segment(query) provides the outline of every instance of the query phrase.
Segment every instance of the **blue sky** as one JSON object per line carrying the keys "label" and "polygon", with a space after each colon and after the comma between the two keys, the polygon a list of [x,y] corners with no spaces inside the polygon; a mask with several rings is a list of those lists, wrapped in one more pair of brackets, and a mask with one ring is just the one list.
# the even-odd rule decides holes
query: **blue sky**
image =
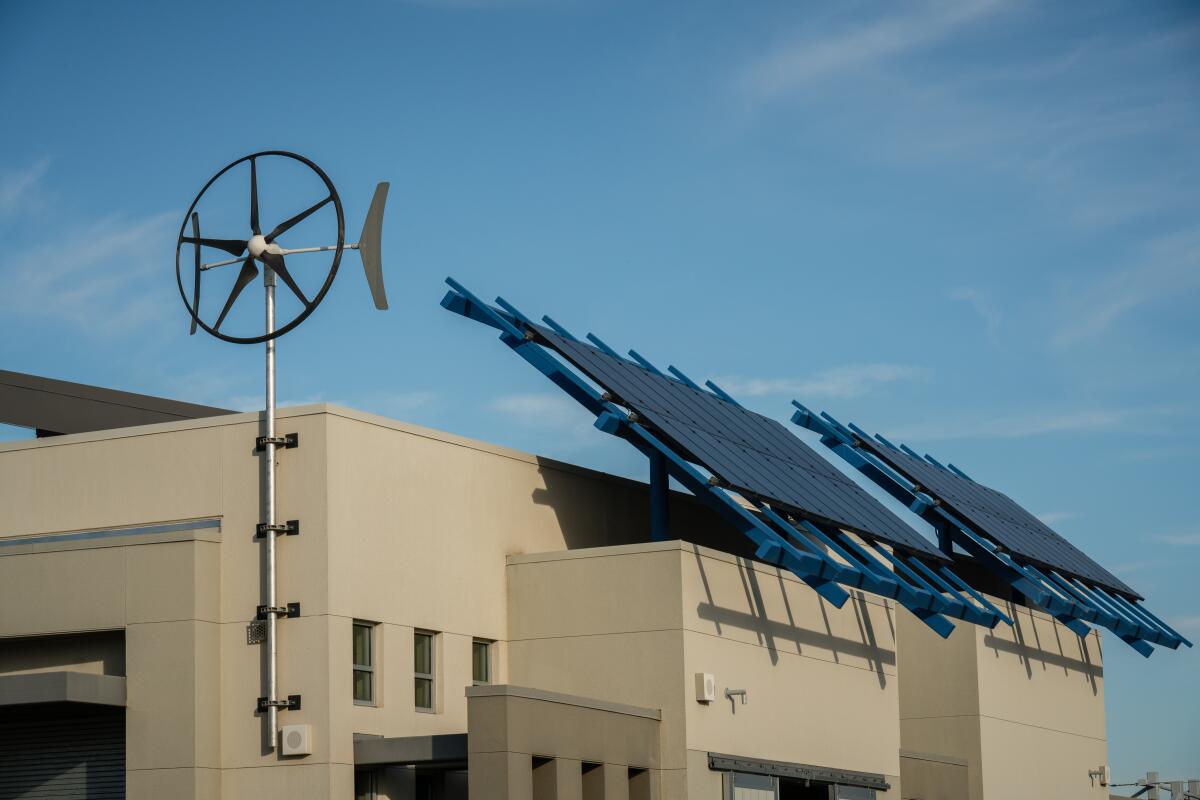
{"label": "blue sky", "polygon": [[[287,148],[313,157],[336,181],[355,233],[377,180],[393,181],[384,237],[391,312],[374,313],[355,256],[310,322],[280,341],[280,399],[331,401],[639,477],[645,469],[631,449],[591,429],[588,418],[480,328],[438,308],[448,273],[489,298],[501,294],[522,308],[721,383],[759,411],[785,419],[791,397],[950,460],[1020,500],[1136,588],[1192,639],[1200,637],[1200,527],[1194,506],[1200,425],[1200,223],[1200,12],[1186,4],[934,2],[868,5],[575,2],[277,3],[188,5],[7,3],[0,7],[0,93],[8,122],[0,131],[0,367],[245,409],[259,404],[261,351],[188,334],[171,264],[174,234],[191,198],[215,169],[254,149]],[[1161,652],[1148,661],[1106,639],[1110,761],[1120,779],[1154,768],[1169,776],[1200,775],[1200,700],[1197,651]],[[271,200],[283,215],[312,201],[304,195]]]}

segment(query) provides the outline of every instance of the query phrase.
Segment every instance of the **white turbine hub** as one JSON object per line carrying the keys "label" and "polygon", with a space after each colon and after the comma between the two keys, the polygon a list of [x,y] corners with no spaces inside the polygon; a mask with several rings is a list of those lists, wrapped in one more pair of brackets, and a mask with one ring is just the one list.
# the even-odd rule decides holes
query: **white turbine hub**
{"label": "white turbine hub", "polygon": [[266,240],[261,234],[257,234],[248,240],[247,246],[249,253],[252,257],[257,258],[267,251],[268,247]]}

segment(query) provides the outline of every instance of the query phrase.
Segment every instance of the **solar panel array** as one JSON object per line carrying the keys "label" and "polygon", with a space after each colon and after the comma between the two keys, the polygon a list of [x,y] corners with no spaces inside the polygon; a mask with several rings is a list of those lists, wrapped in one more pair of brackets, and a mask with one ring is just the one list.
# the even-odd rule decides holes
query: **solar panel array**
{"label": "solar panel array", "polygon": [[1053,568],[1067,574],[1135,598],[1141,598],[1137,593],[1005,494],[901,451],[874,441],[864,441],[864,445],[928,494],[940,500],[947,509],[1010,552],[1039,566]]}
{"label": "solar panel array", "polygon": [[688,460],[701,465],[737,492],[765,500],[795,515],[844,528],[938,560],[946,559],[934,546],[831,465],[778,422],[677,381],[539,326],[534,327],[541,340],[586,374],[613,397],[614,401],[636,413],[640,420]]}

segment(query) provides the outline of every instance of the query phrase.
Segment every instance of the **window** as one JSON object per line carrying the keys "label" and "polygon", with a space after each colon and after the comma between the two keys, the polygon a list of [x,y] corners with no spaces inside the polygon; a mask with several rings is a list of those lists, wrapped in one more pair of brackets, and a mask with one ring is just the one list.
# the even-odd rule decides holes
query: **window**
{"label": "window", "polygon": [[374,669],[375,661],[374,632],[375,625],[371,623],[355,621],[352,626],[353,676],[353,699],[356,705],[375,705]]}
{"label": "window", "polygon": [[491,642],[487,640],[475,639],[472,643],[472,677],[474,685],[485,685],[491,682]]}
{"label": "window", "polygon": [[434,690],[435,652],[435,634],[431,632],[417,631],[414,635],[414,702],[416,709],[424,711],[433,711],[435,698]]}

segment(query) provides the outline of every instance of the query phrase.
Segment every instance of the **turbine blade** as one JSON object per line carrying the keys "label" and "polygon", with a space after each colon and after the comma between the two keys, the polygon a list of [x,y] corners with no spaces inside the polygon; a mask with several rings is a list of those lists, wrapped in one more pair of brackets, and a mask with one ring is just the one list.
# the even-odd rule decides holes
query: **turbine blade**
{"label": "turbine blade", "polygon": [[248,284],[258,276],[259,272],[253,258],[247,258],[243,264],[233,287],[221,312],[214,325],[212,330],[218,330],[229,312],[236,299]]}
{"label": "turbine blade", "polygon": [[[194,247],[194,279],[192,313],[189,335],[194,335],[197,329],[199,310],[201,271],[201,247],[198,241]],[[198,212],[192,212],[192,231],[195,238],[200,240],[200,229]]]}
{"label": "turbine blade", "polygon": [[265,237],[265,241],[269,244],[273,242],[278,237],[303,220],[333,200],[333,196],[329,195],[324,199],[305,210],[283,222],[278,225]]}
{"label": "turbine blade", "polygon": [[198,235],[181,237],[181,242],[189,244],[198,244],[204,246],[223,250],[236,257],[240,257],[245,251],[247,246],[247,242],[243,240],[220,239],[208,238],[202,238]]}
{"label": "turbine blade", "polygon": [[288,287],[306,307],[310,305],[310,302],[285,266],[284,257],[280,254],[264,252],[259,258],[282,279]]}
{"label": "turbine blade", "polygon": [[257,184],[256,171],[256,160],[251,157],[250,162],[251,174],[250,197],[250,223],[252,231],[256,235],[260,234]]}
{"label": "turbine blade", "polygon": [[390,183],[382,182],[377,185],[359,240],[359,254],[375,306],[378,310],[386,310],[388,306],[382,271],[381,256],[381,239],[383,215]]}

